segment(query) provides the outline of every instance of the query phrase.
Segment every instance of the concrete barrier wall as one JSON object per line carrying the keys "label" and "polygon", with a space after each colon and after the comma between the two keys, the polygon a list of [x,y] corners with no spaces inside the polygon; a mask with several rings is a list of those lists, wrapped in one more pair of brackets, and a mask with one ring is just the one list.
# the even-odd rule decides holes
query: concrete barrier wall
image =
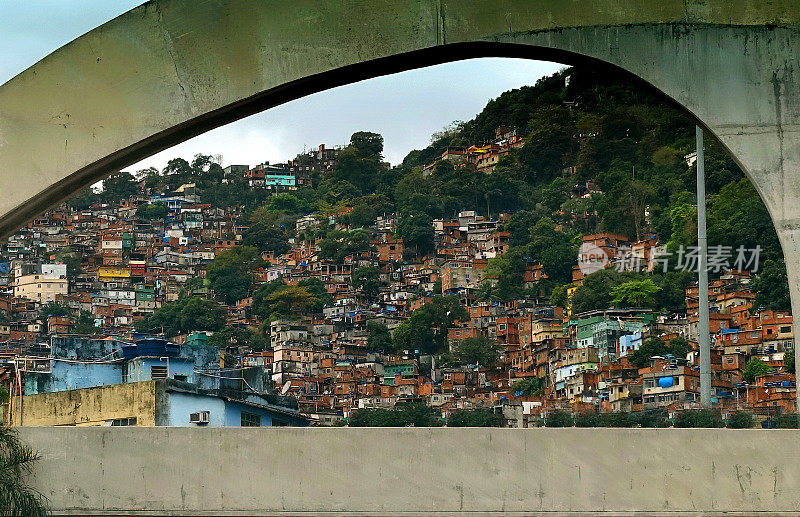
{"label": "concrete barrier wall", "polygon": [[31,482],[49,498],[56,515],[251,515],[340,513],[386,514],[390,513],[443,514],[449,512],[639,512],[650,515],[684,512],[793,512],[800,509],[800,432],[789,430],[594,429],[322,428],[201,429],[197,428],[20,428],[21,437],[43,454]]}

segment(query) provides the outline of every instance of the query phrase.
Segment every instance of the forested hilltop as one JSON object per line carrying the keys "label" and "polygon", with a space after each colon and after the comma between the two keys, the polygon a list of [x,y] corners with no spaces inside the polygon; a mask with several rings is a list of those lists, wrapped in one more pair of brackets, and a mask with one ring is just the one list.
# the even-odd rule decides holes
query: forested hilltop
{"label": "forested hilltop", "polygon": [[[317,247],[320,259],[339,264],[371,249],[377,216],[396,214],[395,236],[404,240],[406,262],[419,262],[435,254],[433,219],[449,220],[465,209],[492,218],[511,214],[501,227],[510,234],[510,249],[489,262],[477,299],[502,302],[521,299],[564,306],[582,235],[606,232],[627,236],[630,241],[654,238],[672,250],[696,244],[695,169],[684,159],[695,147],[693,120],[653,94],[610,74],[571,68],[539,80],[535,85],[509,91],[490,101],[473,120],[454,123],[433,136],[428,148],[411,151],[399,166],[391,167],[382,160],[383,138],[376,133],[356,132],[331,171],[312,173],[310,186],[274,195],[249,187],[243,175],[227,177],[216,159],[200,154],[190,163],[182,159],[171,160],[163,172],[153,169],[116,175],[105,182],[102,194],[85,192],[71,202],[81,207],[98,199],[112,203],[140,192],[169,191],[190,182],[197,186],[201,202],[240,211],[244,246],[221,254],[209,268],[208,277],[219,300],[230,305],[254,292],[254,311],[269,319],[274,307],[265,302],[276,286],[259,285],[252,272],[265,264],[256,258],[263,252],[286,253],[294,246]],[[751,286],[758,293],[755,307],[789,309],[789,299],[780,245],[765,206],[747,178],[718,142],[706,135],[706,161],[709,245],[761,247],[760,273]],[[573,313],[614,305],[613,288],[624,283],[637,288],[628,301],[658,310],[685,310],[685,290],[693,276],[685,271],[642,273],[605,270],[588,276],[571,299]],[[492,141],[499,126],[515,131],[524,143],[501,158],[489,174],[439,159],[448,148],[463,148]],[[376,295],[382,287],[377,270],[352,278],[359,291]],[[547,276],[532,284],[522,282],[527,264],[541,263]],[[157,204],[140,205],[137,215],[144,219],[163,218],[167,210]],[[296,221],[310,213],[320,221],[337,221],[296,231]],[[316,290],[319,296],[303,303],[319,308],[328,298],[316,284],[300,294]]]}

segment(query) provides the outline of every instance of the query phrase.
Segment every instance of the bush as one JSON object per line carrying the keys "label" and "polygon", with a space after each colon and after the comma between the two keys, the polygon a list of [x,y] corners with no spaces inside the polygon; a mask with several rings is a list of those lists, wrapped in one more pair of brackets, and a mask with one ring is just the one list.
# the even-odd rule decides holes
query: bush
{"label": "bush", "polygon": [[783,429],[798,429],[798,414],[794,413],[785,413],[777,417],[776,422],[776,427]]}
{"label": "bush", "polygon": [[404,427],[408,426],[423,427],[430,427],[441,426],[442,422],[435,410],[421,403],[413,403],[392,410],[382,409],[361,409],[356,411],[350,418],[349,425],[353,427]]}
{"label": "bush", "polygon": [[598,427],[602,425],[599,422],[599,415],[595,413],[578,413],[574,419],[574,423],[576,427]]}
{"label": "bush", "polygon": [[645,412],[631,413],[630,417],[634,426],[645,428],[662,428],[669,427],[670,425],[666,412],[662,410],[653,410]]}
{"label": "bush", "polygon": [[550,427],[572,427],[574,422],[571,413],[567,411],[561,410],[557,410],[552,412],[546,417],[545,422],[545,426]]}
{"label": "bush", "polygon": [[607,413],[603,413],[598,416],[598,427],[610,427],[614,428],[631,427],[635,426],[636,422],[632,417],[632,415],[626,412],[611,412]]}
{"label": "bush", "polygon": [[501,414],[494,413],[493,411],[484,409],[475,409],[473,410],[457,410],[453,411],[447,421],[447,426],[452,427],[501,427],[503,423],[503,418]]}
{"label": "bush", "polygon": [[700,410],[683,410],[674,421],[675,427],[684,428],[720,428],[725,426],[719,413],[711,410],[702,409]]}
{"label": "bush", "polygon": [[737,411],[728,418],[727,425],[728,428],[737,429],[745,429],[752,428],[754,421],[752,416],[749,412],[741,411]]}

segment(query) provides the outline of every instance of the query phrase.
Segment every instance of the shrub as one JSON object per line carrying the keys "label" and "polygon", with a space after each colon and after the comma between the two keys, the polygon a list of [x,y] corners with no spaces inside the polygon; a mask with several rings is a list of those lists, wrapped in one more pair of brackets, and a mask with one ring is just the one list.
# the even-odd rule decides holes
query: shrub
{"label": "shrub", "polygon": [[675,427],[684,428],[720,428],[724,426],[721,416],[715,411],[704,409],[699,410],[683,410],[674,421]]}
{"label": "shrub", "polygon": [[783,429],[798,429],[798,414],[794,413],[785,413],[777,417],[776,422],[776,427]]}
{"label": "shrub", "polygon": [[452,427],[498,427],[502,426],[503,418],[501,414],[494,413],[493,411],[484,409],[475,409],[473,410],[459,410],[453,411],[447,421],[447,426]]}
{"label": "shrub", "polygon": [[645,428],[662,428],[669,427],[670,425],[666,412],[662,410],[653,410],[645,412],[633,413],[630,416],[634,426]]}
{"label": "shrub", "polygon": [[404,427],[408,426],[423,427],[433,427],[442,425],[442,421],[438,416],[435,410],[421,403],[413,403],[392,410],[382,409],[361,409],[355,412],[350,418],[349,425],[353,427]]}
{"label": "shrub", "polygon": [[571,413],[567,411],[561,410],[557,410],[552,412],[546,417],[545,422],[546,427],[572,427],[574,422]]}
{"label": "shrub", "polygon": [[737,411],[728,418],[727,425],[728,428],[737,429],[745,429],[752,428],[754,421],[752,416],[749,412],[743,411]]}
{"label": "shrub", "polygon": [[595,413],[577,413],[574,419],[574,423],[576,427],[596,427],[600,426],[599,421],[599,415]]}
{"label": "shrub", "polygon": [[598,427],[614,427],[618,428],[625,427],[633,427],[636,422],[629,413],[623,412],[611,412],[598,415]]}

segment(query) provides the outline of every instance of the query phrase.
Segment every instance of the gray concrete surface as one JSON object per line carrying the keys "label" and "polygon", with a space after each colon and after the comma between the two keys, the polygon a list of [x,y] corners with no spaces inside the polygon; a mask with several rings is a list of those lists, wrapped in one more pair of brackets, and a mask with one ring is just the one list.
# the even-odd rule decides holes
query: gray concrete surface
{"label": "gray concrete surface", "polygon": [[50,499],[56,515],[255,515],[341,513],[380,514],[442,514],[446,512],[539,513],[604,512],[608,514],[675,515],[686,513],[751,515],[757,512],[796,512],[800,507],[800,430],[587,429],[331,428],[193,429],[163,428],[20,428],[21,437],[43,454],[31,482]]}

